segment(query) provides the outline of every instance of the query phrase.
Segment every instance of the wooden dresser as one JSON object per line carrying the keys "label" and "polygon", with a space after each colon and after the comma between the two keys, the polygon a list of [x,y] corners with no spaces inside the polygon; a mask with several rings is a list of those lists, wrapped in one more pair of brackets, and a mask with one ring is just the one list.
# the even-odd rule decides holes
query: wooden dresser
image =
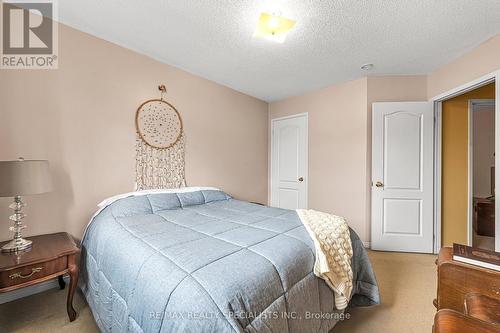
{"label": "wooden dresser", "polygon": [[476,198],[476,196],[473,200],[474,213],[473,216],[473,223],[474,229],[478,235],[483,236],[495,237],[495,198]]}
{"label": "wooden dresser", "polygon": [[435,317],[433,333],[456,333],[483,332],[500,333],[500,272],[460,262],[453,260],[453,248],[442,248],[436,261],[438,282],[437,291],[437,298],[433,301],[438,311]]}
{"label": "wooden dresser", "polygon": [[500,333],[500,326],[492,325],[483,321],[452,310],[444,309],[438,312],[435,317],[433,332],[436,333]]}
{"label": "wooden dresser", "polygon": [[464,313],[464,302],[467,294],[471,293],[475,293],[496,298],[500,298],[500,272],[464,263],[453,261],[453,249],[446,247],[441,249],[438,258],[436,262],[438,279],[437,298],[434,303],[438,310],[443,309],[450,309]]}

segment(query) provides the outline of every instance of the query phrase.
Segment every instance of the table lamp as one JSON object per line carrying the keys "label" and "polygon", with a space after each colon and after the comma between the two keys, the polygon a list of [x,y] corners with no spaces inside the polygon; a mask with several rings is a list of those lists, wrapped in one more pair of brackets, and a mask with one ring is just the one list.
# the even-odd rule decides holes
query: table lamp
{"label": "table lamp", "polygon": [[22,225],[22,219],[27,216],[22,211],[26,204],[22,200],[20,195],[31,195],[45,193],[51,191],[51,180],[48,161],[44,160],[25,160],[21,157],[17,161],[0,161],[0,197],[14,197],[14,202],[9,207],[14,210],[14,214],[9,217],[14,223],[14,226],[8,228],[15,233],[13,239],[1,248],[1,252],[15,252],[30,249],[33,242],[22,238],[22,230],[27,227]]}

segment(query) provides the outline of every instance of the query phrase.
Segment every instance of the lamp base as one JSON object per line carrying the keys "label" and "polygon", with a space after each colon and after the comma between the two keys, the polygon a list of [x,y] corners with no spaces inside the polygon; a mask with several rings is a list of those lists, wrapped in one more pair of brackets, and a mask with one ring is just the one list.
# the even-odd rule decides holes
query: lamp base
{"label": "lamp base", "polygon": [[9,229],[14,232],[14,236],[12,240],[8,243],[3,246],[0,251],[3,253],[10,252],[14,252],[23,251],[31,248],[32,244],[32,240],[27,240],[22,238],[22,230],[27,227],[22,224],[22,219],[27,215],[21,210],[27,205],[22,201],[20,196],[14,196],[14,202],[9,207],[14,210],[14,214],[8,218],[14,222],[14,226],[11,226]]}
{"label": "lamp base", "polygon": [[31,248],[32,246],[32,241],[21,238],[17,239],[15,239],[9,242],[2,247],[1,250],[2,253],[9,253],[13,252],[24,251]]}

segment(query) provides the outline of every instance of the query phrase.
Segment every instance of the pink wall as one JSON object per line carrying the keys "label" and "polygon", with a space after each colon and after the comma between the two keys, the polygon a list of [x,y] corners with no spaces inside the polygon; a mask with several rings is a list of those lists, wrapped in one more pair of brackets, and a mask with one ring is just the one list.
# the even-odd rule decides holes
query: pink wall
{"label": "pink wall", "polygon": [[483,43],[477,47],[454,61],[436,70],[427,76],[427,96],[429,99],[440,94],[479,78],[487,74],[500,69],[500,33],[494,37]]}
{"label": "pink wall", "polygon": [[269,117],[272,119],[293,114],[308,112],[309,116],[309,187],[308,192],[309,208],[328,212],[343,216],[349,219],[350,224],[359,234],[363,240],[367,240],[366,227],[366,214],[365,209],[367,202],[366,181],[367,121],[366,78],[337,85],[300,96],[289,98],[279,102],[269,103]]}
{"label": "pink wall", "polygon": [[417,101],[426,100],[426,76],[394,76],[392,77],[369,77],[333,86],[300,96],[289,98],[279,102],[269,103],[269,119],[305,112],[309,112],[309,208],[325,211],[346,217],[353,228],[364,242],[370,240],[371,165],[371,103],[377,101]]}
{"label": "pink wall", "polygon": [[[164,82],[168,88],[167,100],[177,107],[183,118],[186,135],[186,173],[188,185],[218,186],[238,198],[263,202],[267,201],[267,103],[256,99],[115,45],[60,25],[60,61],[58,70],[2,70],[0,76],[0,160],[14,159],[19,156],[50,160],[55,187],[51,194],[28,197],[27,235],[61,231],[67,231],[80,238],[84,228],[96,208],[96,204],[106,197],[133,189],[135,160],[135,135],[134,118],[136,109],[143,100],[159,97],[157,85]],[[0,240],[11,238],[8,230],[9,198],[0,198]]]}
{"label": "pink wall", "polygon": [[365,242],[370,240],[371,201],[371,106],[373,102],[408,101],[423,101],[494,71],[500,69],[500,36],[499,34],[451,63],[440,68],[428,75],[408,76],[381,76],[369,77],[346,83],[336,85],[313,92],[269,104],[269,119],[305,112],[309,112],[309,164],[310,168],[309,201],[310,208],[323,210],[348,217],[351,225]]}
{"label": "pink wall", "polygon": [[[177,107],[182,115],[187,136],[187,178],[190,185],[217,185],[239,198],[263,202],[267,201],[268,161],[268,128],[270,119],[309,111],[309,206],[313,208],[346,216],[364,241],[369,241],[370,225],[371,137],[371,103],[377,101],[401,101],[424,100],[500,68],[500,34],[458,59],[426,76],[400,76],[363,78],[269,104],[83,33],[60,26],[60,62],[58,71],[2,71],[0,78],[0,159],[13,159],[21,155],[28,158],[45,158],[50,160],[56,187],[53,193],[28,198],[28,235],[65,230],[79,238],[98,201],[107,196],[132,189],[134,178],[134,148],[135,132],[133,119],[137,106],[146,99],[157,97],[156,85],[166,83],[168,90],[167,99]],[[0,215],[6,220],[0,227],[0,240],[11,236],[7,231],[8,199],[0,199]]]}

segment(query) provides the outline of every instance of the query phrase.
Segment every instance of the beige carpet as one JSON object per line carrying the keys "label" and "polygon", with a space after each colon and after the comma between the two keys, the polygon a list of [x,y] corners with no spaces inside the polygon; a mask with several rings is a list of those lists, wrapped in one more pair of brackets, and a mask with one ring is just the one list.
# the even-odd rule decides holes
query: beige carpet
{"label": "beige carpet", "polygon": [[[375,332],[392,333],[431,332],[432,322],[435,311],[432,302],[436,292],[436,271],[434,263],[435,256],[430,255],[376,252],[370,250],[370,255],[380,287],[382,296],[382,305],[375,307],[354,309],[350,310],[351,318],[340,323],[333,329],[333,333],[349,332],[351,333],[363,332],[377,333]],[[77,332],[82,333],[99,332],[88,307],[79,293],[75,298],[75,308],[78,313],[78,317],[73,323],[69,322],[65,310],[66,292],[55,289],[8,303],[0,305],[0,332]]]}
{"label": "beige carpet", "polygon": [[434,263],[437,256],[421,254],[395,253],[369,251],[369,253],[381,292],[382,304],[375,307],[350,309],[351,318],[338,324],[332,332],[337,333],[348,332],[352,333],[356,332],[411,333],[419,333],[432,332],[433,320],[436,310],[432,303],[433,299],[436,297],[437,283],[436,267]]}

